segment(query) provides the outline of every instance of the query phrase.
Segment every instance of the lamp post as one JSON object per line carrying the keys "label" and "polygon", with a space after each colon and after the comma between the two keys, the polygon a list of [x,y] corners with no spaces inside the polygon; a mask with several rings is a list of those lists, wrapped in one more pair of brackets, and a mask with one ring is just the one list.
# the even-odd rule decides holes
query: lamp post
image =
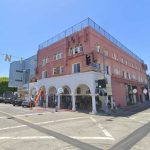
{"label": "lamp post", "polygon": [[[103,59],[103,76],[105,81],[106,79],[106,73],[105,75],[106,71],[105,60],[106,56],[105,58],[105,53],[103,49],[102,53]],[[106,113],[108,112],[108,106],[107,108],[108,100],[108,95],[107,96],[104,96],[104,99],[103,108]],[[105,90],[107,94],[108,94],[107,89],[107,88],[106,86]]]}

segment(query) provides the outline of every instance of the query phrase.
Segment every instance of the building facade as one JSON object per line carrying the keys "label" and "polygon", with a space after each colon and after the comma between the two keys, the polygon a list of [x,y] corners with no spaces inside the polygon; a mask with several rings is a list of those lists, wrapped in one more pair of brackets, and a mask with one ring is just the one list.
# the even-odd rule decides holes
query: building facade
{"label": "building facade", "polygon": [[33,55],[35,56],[32,56],[24,60],[19,61],[15,61],[10,64],[9,75],[9,85],[7,86],[12,87],[16,87],[18,88],[18,92],[23,95],[23,98],[25,94],[28,93],[29,87],[29,83],[32,82],[36,81],[36,76],[37,72],[36,74],[37,64],[37,55]]}
{"label": "building facade", "polygon": [[[147,96],[143,94],[143,89],[147,88],[147,80],[146,73],[147,67],[143,60],[134,54],[122,44],[98,25],[93,21],[89,17],[83,21],[68,29],[54,37],[39,45],[39,48],[37,54],[37,79],[38,79],[36,83],[31,83],[30,86],[31,95],[37,94],[42,87],[43,91],[39,103],[40,106],[44,106],[43,103],[47,107],[53,107],[56,105],[53,103],[57,102],[58,108],[72,109],[73,110],[79,109],[86,110],[90,111],[94,113],[101,107],[105,108],[109,98],[114,100],[118,106],[124,106],[147,100]],[[100,89],[97,93],[97,81],[103,79],[107,80],[106,88],[102,90],[106,93],[102,96],[99,96]],[[60,95],[59,90],[61,87],[63,91]]]}

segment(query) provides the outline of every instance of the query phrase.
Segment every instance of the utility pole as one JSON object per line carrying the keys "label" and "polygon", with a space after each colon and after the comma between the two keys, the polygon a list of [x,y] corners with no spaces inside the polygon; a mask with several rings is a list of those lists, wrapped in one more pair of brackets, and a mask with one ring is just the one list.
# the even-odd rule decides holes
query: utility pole
{"label": "utility pole", "polygon": [[[105,60],[106,56],[105,58],[105,53],[103,49],[102,53],[103,61],[103,76],[105,81],[106,79],[106,74],[105,76],[106,71]],[[104,101],[103,99],[102,107],[105,112],[108,112],[108,106],[107,108],[108,99],[108,95],[106,96],[104,96]],[[108,94],[107,91],[107,86],[105,89],[107,94]]]}

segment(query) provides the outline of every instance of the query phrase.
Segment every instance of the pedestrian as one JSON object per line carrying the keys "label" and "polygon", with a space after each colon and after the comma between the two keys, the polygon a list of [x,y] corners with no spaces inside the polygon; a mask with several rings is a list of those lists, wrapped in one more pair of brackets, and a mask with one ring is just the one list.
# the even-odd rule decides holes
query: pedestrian
{"label": "pedestrian", "polygon": [[113,111],[115,112],[117,109],[116,103],[117,102],[113,101]]}
{"label": "pedestrian", "polygon": [[109,115],[111,112],[111,102],[109,100],[107,104],[108,110]]}
{"label": "pedestrian", "polygon": [[55,98],[55,112],[57,112],[58,111],[57,100]]}

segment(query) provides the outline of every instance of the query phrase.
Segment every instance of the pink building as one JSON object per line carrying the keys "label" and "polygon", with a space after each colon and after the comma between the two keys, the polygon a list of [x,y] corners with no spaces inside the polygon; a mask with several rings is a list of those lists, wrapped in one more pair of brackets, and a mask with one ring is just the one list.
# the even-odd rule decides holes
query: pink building
{"label": "pink building", "polygon": [[[46,105],[51,107],[57,96],[57,102],[59,107],[65,107],[65,104],[68,104],[66,108],[70,108],[74,110],[82,105],[88,105],[88,109],[94,113],[99,109],[100,100],[104,106],[107,101],[108,95],[112,97],[115,101],[117,105],[125,106],[128,104],[133,104],[138,102],[147,100],[148,96],[143,93],[143,89],[147,88],[147,80],[146,73],[147,67],[141,59],[134,54],[108,33],[90,19],[89,18],[74,26],[41,44],[39,46],[38,55],[37,53],[38,61],[37,67],[38,78],[37,87],[45,86]],[[101,96],[98,98],[96,90],[97,85],[97,81],[104,78],[108,79],[106,87],[107,96]],[[58,93],[58,88],[63,88],[64,92],[60,95]],[[92,98],[87,98],[89,96]]]}

